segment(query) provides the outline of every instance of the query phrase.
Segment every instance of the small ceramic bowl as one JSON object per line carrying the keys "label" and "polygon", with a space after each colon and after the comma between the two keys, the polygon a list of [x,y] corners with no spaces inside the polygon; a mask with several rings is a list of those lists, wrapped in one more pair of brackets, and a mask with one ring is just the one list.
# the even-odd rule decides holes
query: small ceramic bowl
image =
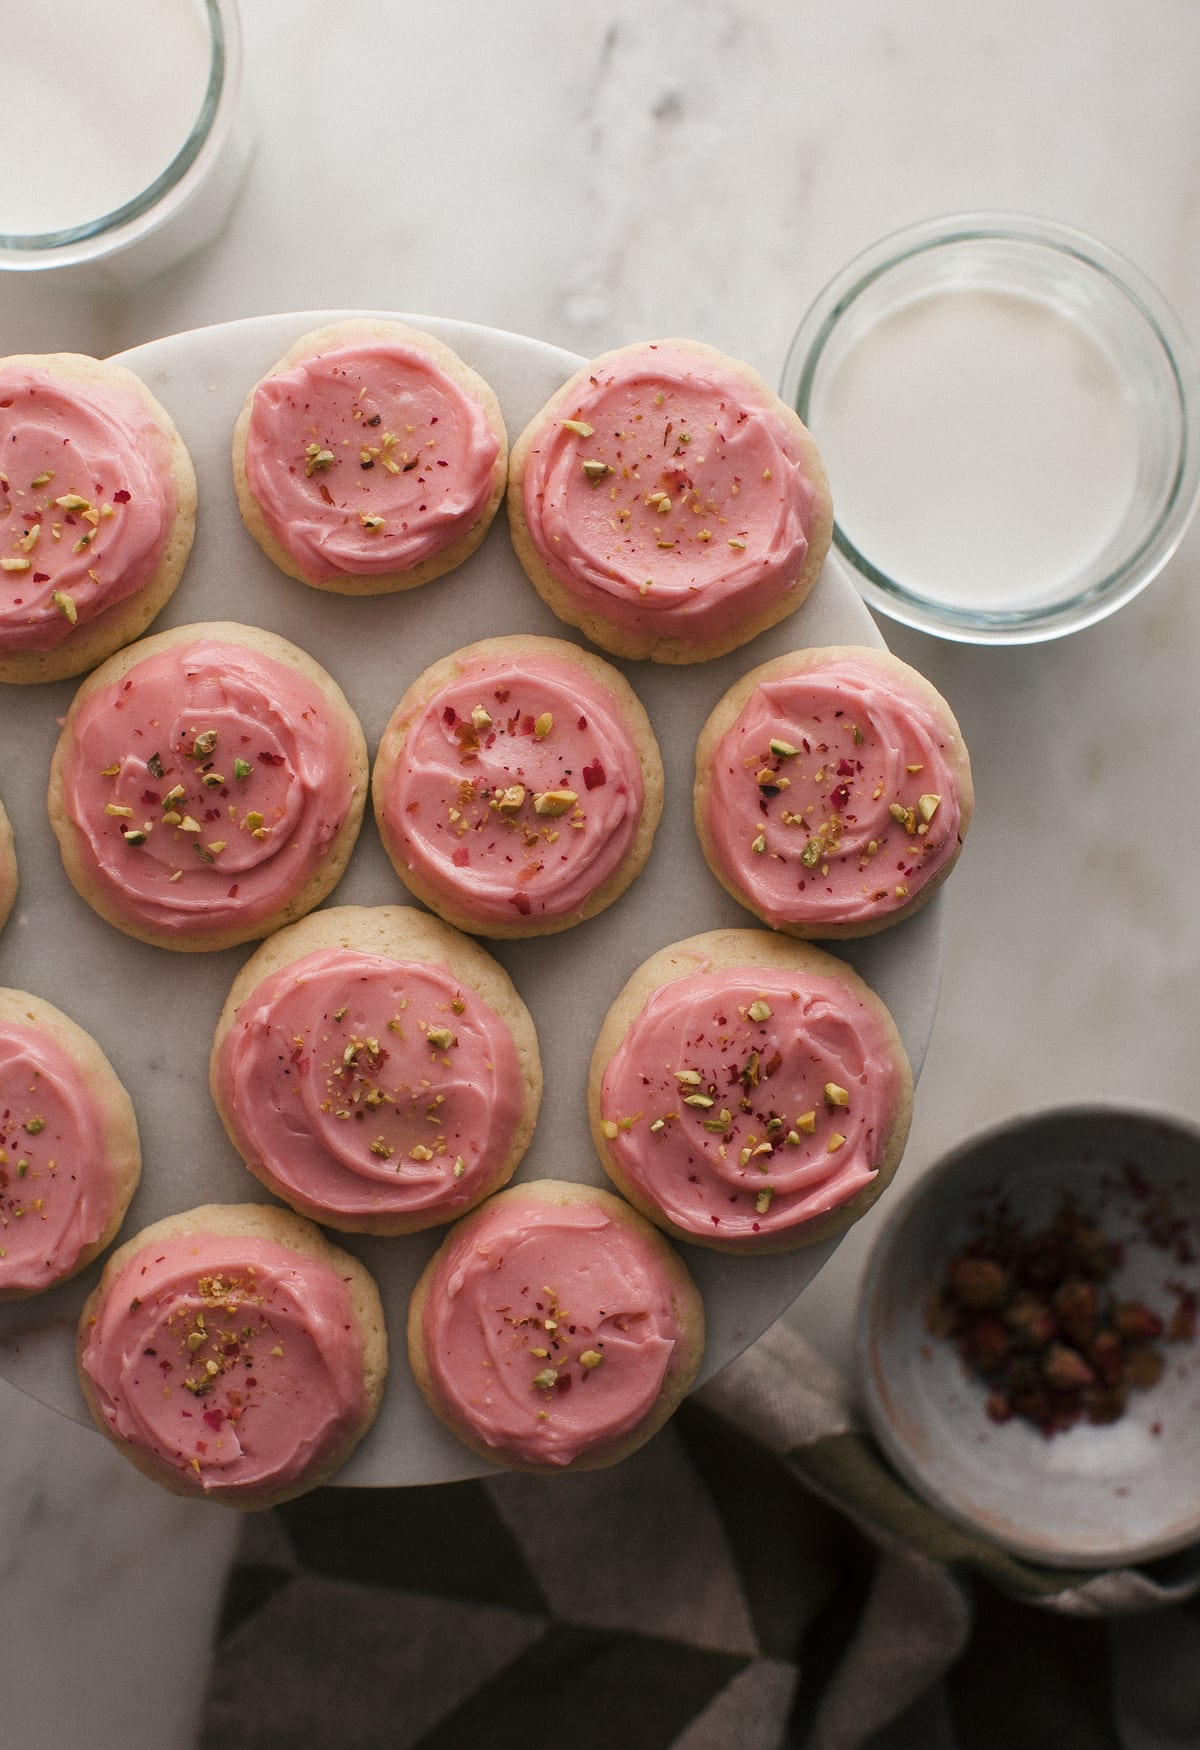
{"label": "small ceramic bowl", "polygon": [[[857,1330],[857,1375],[869,1423],[891,1462],[913,1489],[943,1514],[1027,1559],[1058,1567],[1119,1568],[1176,1552],[1200,1537],[1200,1343],[1186,1333],[1200,1281],[1200,1128],[1178,1118],[1133,1108],[1083,1107],[1052,1110],[1018,1118],[969,1141],[931,1169],[895,1210],[867,1265]],[[1033,1254],[1030,1238],[1044,1233],[1065,1208],[1076,1233],[1086,1226],[1115,1248],[1116,1268],[1097,1287],[1099,1302],[1150,1309],[1165,1326],[1145,1344],[1163,1363],[1158,1382],[1131,1391],[1115,1420],[1097,1423],[1083,1410],[1070,1425],[1049,1433],[1020,1413],[996,1420],[1011,1404],[1006,1383],[987,1382],[960,1356],[958,1340],[947,1329],[945,1273],[1002,1214],[1017,1230],[1016,1255],[1025,1269]],[[1010,1295],[988,1318],[1008,1329],[1015,1356]],[[1022,1313],[1042,1316],[1049,1290],[1028,1293]],[[1125,1339],[1121,1354],[1130,1356],[1139,1339]],[[1069,1392],[1053,1394],[1058,1407],[1072,1401]],[[1092,1354],[1085,1340],[1072,1353]]]}
{"label": "small ceramic bowl", "polygon": [[802,319],[784,368],[780,393],[814,432],[830,478],[835,512],[834,542],[868,605],[902,623],[960,642],[1014,644],[1050,639],[1094,623],[1131,599],[1163,569],[1189,524],[1200,488],[1200,377],[1185,332],[1160,294],[1139,269],[1104,244],[1058,222],[1012,214],[966,213],[922,221],[869,247],[832,278]]}

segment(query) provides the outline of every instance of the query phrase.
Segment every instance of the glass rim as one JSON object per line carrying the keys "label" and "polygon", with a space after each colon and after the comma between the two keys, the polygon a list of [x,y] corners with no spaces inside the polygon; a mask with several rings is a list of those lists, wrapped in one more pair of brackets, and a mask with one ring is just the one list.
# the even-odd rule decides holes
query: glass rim
{"label": "glass rim", "polygon": [[0,267],[56,267],[88,261],[123,248],[157,226],[187,200],[204,175],[230,125],[240,83],[241,39],[236,0],[202,0],[209,34],[209,72],[203,99],[188,135],[166,167],[144,189],[119,206],[76,225],[39,233],[0,232]]}
{"label": "glass rim", "polygon": [[901,583],[859,550],[837,521],[835,489],[834,546],[851,571],[864,601],[898,622],[960,642],[1016,644],[1048,640],[1097,622],[1133,598],[1163,569],[1182,539],[1200,498],[1200,439],[1194,426],[1200,403],[1200,369],[1181,323],[1158,289],[1132,261],[1088,234],[1059,221],[1017,213],[982,211],[937,216],[896,230],[856,254],[824,285],[802,318],[789,347],[780,377],[780,394],[807,425],[814,387],[829,341],[863,294],[889,273],[936,250],[975,243],[1012,244],[1056,253],[1101,279],[1156,342],[1165,366],[1163,379],[1172,390],[1179,412],[1179,440],[1163,503],[1139,544],[1099,579],[1052,605],[1010,609],[972,609],[943,604]]}

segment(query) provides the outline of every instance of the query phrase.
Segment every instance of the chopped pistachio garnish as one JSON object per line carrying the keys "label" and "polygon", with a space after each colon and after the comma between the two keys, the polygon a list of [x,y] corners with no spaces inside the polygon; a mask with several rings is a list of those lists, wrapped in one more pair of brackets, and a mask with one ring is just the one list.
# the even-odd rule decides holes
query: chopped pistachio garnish
{"label": "chopped pistachio garnish", "polygon": [[765,999],[759,998],[750,1005],[747,1011],[748,1018],[756,1022],[761,1022],[770,1018],[773,1011]]}
{"label": "chopped pistachio garnish", "polygon": [[814,1134],[816,1127],[816,1115],[815,1110],[810,1110],[796,1117],[796,1128],[806,1134]]}
{"label": "chopped pistachio garnish", "polygon": [[39,488],[49,484],[53,477],[53,470],[44,470],[32,479],[30,483],[32,488]]}
{"label": "chopped pistachio garnish", "polygon": [[325,471],[332,467],[334,460],[334,453],[330,450],[322,448],[315,443],[311,443],[306,448],[307,463],[305,472],[308,477],[319,471]]}
{"label": "chopped pistachio garnish", "polygon": [[766,850],[766,844],[765,835],[760,832],[754,839],[751,844],[751,850],[757,854],[764,854]]}
{"label": "chopped pistachio garnish", "polygon": [[192,752],[194,757],[205,758],[212,754],[216,749],[218,738],[218,731],[210,729],[200,733],[194,738]]}
{"label": "chopped pistachio garnish", "polygon": [[534,1377],[531,1383],[533,1387],[545,1390],[551,1390],[556,1386],[558,1378],[556,1368],[547,1367],[540,1370]]}
{"label": "chopped pistachio garnish", "polygon": [[258,810],[251,810],[246,813],[243,820],[243,827],[253,834],[262,829],[264,822],[264,816]]}
{"label": "chopped pistachio garnish", "polygon": [[439,1050],[448,1050],[456,1043],[455,1036],[448,1027],[434,1027],[427,1030],[426,1037],[430,1045]]}
{"label": "chopped pistachio garnish", "polygon": [[609,1119],[603,1119],[601,1123],[601,1129],[602,1133],[606,1139],[611,1140],[615,1139],[619,1133],[619,1128],[615,1120]]}
{"label": "chopped pistachio garnish", "polygon": [[553,715],[549,712],[543,712],[536,718],[534,726],[534,738],[539,741],[546,739],[553,729]]}
{"label": "chopped pistachio garnish", "polygon": [[840,1133],[835,1132],[830,1135],[826,1147],[829,1153],[837,1152],[846,1142],[846,1137]]}
{"label": "chopped pistachio garnish", "polygon": [[216,788],[224,785],[226,781],[224,775],[214,772],[209,772],[202,775],[201,782],[205,787],[212,788]]}
{"label": "chopped pistachio garnish", "polygon": [[585,476],[594,486],[612,471],[610,465],[599,459],[589,458],[582,461],[581,468]]}
{"label": "chopped pistachio garnish", "polygon": [[99,775],[106,777],[114,777],[119,775],[121,770],[121,766],[120,762],[115,762],[101,770]]}
{"label": "chopped pistachio garnish", "polygon": [[780,758],[791,758],[796,756],[799,750],[788,742],[778,738],[772,738],[769,742],[769,752],[774,756]]}
{"label": "chopped pistachio garnish", "polygon": [[369,532],[374,532],[384,527],[385,519],[381,514],[364,511],[359,511],[359,520],[362,527]]}
{"label": "chopped pistachio garnish", "polygon": [[691,1068],[673,1071],[674,1078],[684,1084],[698,1087],[703,1079],[698,1071]]}
{"label": "chopped pistachio garnish", "polygon": [[918,798],[917,811],[922,821],[929,823],[933,818],[941,802],[940,795],[933,793],[925,793]]}
{"label": "chopped pistachio garnish", "polygon": [[89,501],[78,494],[68,493],[55,499],[55,504],[67,512],[74,512],[86,510],[89,506]]}
{"label": "chopped pistachio garnish", "polygon": [[478,731],[484,731],[492,727],[493,721],[492,716],[483,705],[479,704],[473,708],[470,715],[473,727]]}
{"label": "chopped pistachio garnish", "polygon": [[737,537],[729,539],[727,543],[730,547],[738,551],[745,551],[746,544],[745,540]]}
{"label": "chopped pistachio garnish", "polygon": [[129,818],[134,814],[132,807],[111,802],[105,805],[105,815]]}
{"label": "chopped pistachio garnish", "polygon": [[816,838],[812,838],[807,841],[801,854],[801,862],[805,867],[812,868],[816,866],[823,855],[821,841]]}
{"label": "chopped pistachio garnish", "polygon": [[831,1081],[824,1084],[823,1095],[826,1104],[832,1107],[848,1107],[850,1098],[848,1091],[840,1085]]}
{"label": "chopped pistachio garnish", "polygon": [[535,793],[533,807],[538,815],[557,816],[564,814],[578,802],[577,792],[563,788]]}
{"label": "chopped pistachio garnish", "polygon": [[131,846],[139,846],[145,844],[147,837],[146,831],[140,829],[131,829],[123,832],[124,843]]}
{"label": "chopped pistachio garnish", "polygon": [[28,558],[20,557],[6,557],[0,560],[0,566],[4,571],[14,573],[28,571],[31,567],[31,562]]}
{"label": "chopped pistachio garnish", "polygon": [[596,1350],[588,1348],[580,1353],[579,1358],[581,1365],[589,1370],[593,1369],[602,1363],[603,1355]]}
{"label": "chopped pistachio garnish", "polygon": [[253,769],[253,764],[238,756],[234,761],[234,776],[236,780],[242,781],[250,775]]}
{"label": "chopped pistachio garnish", "polygon": [[374,1139],[369,1146],[369,1153],[379,1158],[391,1158],[394,1151],[382,1136],[381,1136]]}
{"label": "chopped pistachio garnish", "polygon": [[695,1093],[684,1096],[683,1104],[696,1108],[709,1109],[715,1104],[714,1098],[702,1093]]}
{"label": "chopped pistachio garnish", "polygon": [[520,809],[525,800],[526,792],[524,785],[517,784],[508,787],[496,797],[496,807],[503,812],[514,812]]}
{"label": "chopped pistachio garnish", "polygon": [[764,1215],[768,1212],[774,1194],[771,1187],[765,1187],[756,1194],[754,1207],[757,1214]]}
{"label": "chopped pistachio garnish", "polygon": [[162,807],[168,808],[177,801],[183,800],[187,794],[183,784],[177,784],[165,794],[162,800]]}
{"label": "chopped pistachio garnish", "polygon": [[75,603],[72,597],[65,592],[56,590],[51,593],[51,600],[54,606],[61,612],[71,625],[77,624],[78,617]]}
{"label": "chopped pistachio garnish", "polygon": [[586,421],[574,419],[565,419],[561,422],[564,428],[583,438],[588,438],[594,435],[594,427]]}
{"label": "chopped pistachio garnish", "polygon": [[466,1164],[462,1156],[457,1156],[454,1162],[453,1169],[453,1174],[456,1179],[460,1178],[465,1174],[466,1168]]}
{"label": "chopped pistachio garnish", "polygon": [[39,1134],[46,1126],[46,1120],[40,1116],[34,1116],[27,1120],[23,1127],[27,1134],[32,1135]]}
{"label": "chopped pistachio garnish", "polygon": [[184,814],[179,823],[180,830],[191,833],[199,833],[201,829],[200,823],[195,820],[190,814]]}

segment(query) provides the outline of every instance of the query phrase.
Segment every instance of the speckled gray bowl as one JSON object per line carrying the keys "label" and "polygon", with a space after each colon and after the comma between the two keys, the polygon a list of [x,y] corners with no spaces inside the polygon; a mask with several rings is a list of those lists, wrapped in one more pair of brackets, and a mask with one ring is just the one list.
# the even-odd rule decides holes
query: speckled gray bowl
{"label": "speckled gray bowl", "polygon": [[[1048,1437],[1017,1417],[997,1425],[985,1411],[986,1386],[969,1376],[951,1341],[928,1333],[928,1297],[945,1264],[967,1241],[979,1216],[1001,1196],[1032,1232],[1048,1224],[1066,1193],[1095,1215],[1107,1237],[1122,1242],[1124,1258],[1110,1285],[1121,1298],[1140,1299],[1167,1316],[1183,1288],[1200,1288],[1200,1126],[1166,1114],[1124,1106],[1055,1109],[1021,1117],[968,1141],[926,1173],[892,1214],[865,1274],[857,1331],[857,1378],[870,1425],[894,1467],[922,1497],[949,1517],[1028,1559],[1059,1567],[1116,1568],[1171,1554],[1200,1539],[1200,1340],[1161,1344],[1166,1365],[1158,1385],[1132,1393],[1125,1414],[1108,1426],[1083,1423]],[[1158,1223],[1152,1239],[1146,1213],[1156,1195],[1162,1199],[1182,1246],[1166,1246]]]}

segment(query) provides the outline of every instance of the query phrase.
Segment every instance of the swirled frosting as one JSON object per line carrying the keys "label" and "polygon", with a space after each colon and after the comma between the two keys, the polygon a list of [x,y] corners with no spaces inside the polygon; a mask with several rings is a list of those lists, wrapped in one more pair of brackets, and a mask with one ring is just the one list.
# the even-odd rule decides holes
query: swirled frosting
{"label": "swirled frosting", "polygon": [[627,1223],[614,1221],[600,1204],[560,1204],[505,1192],[454,1231],[439,1254],[424,1305],[421,1332],[433,1390],[448,1418],[509,1463],[560,1466],[617,1444],[641,1424],[658,1402],[681,1339],[669,1276],[653,1246]]}
{"label": "swirled frosting", "polygon": [[314,584],[346,575],[370,577],[407,571],[440,552],[467,533],[487,508],[500,442],[482,406],[419,347],[397,341],[359,340],[332,347],[265,378],[255,389],[246,433],[245,470],[247,484],[273,536]]}
{"label": "swirled frosting", "polygon": [[896,1051],[879,1013],[846,984],[835,978],[750,967],[691,973],[655,990],[607,1066],[602,1082],[601,1122],[607,1149],[629,1187],[687,1235],[750,1252],[768,1241],[794,1235],[808,1222],[841,1206],[869,1186],[881,1163],[905,1091]]}
{"label": "swirled frosting", "polygon": [[120,386],[69,380],[39,369],[9,363],[0,372],[0,654],[53,650],[75,630],[147,585],[161,562],[178,503],[168,441],[138,393]]}
{"label": "swirled frosting", "polygon": [[612,695],[580,665],[529,652],[475,657],[413,717],[379,804],[381,826],[394,858],[457,911],[485,924],[578,918],[591,895],[616,872],[635,839],[644,801],[643,773],[632,736]]}
{"label": "swirled frosting", "polygon": [[817,498],[797,436],[771,406],[753,396],[744,377],[697,353],[665,344],[617,354],[599,365],[532,443],[523,475],[523,508],[529,535],[541,560],[579,608],[633,634],[675,638],[697,646],[729,638],[750,619],[757,620],[801,577]]}
{"label": "swirled frosting", "polygon": [[212,936],[270,918],[308,882],[329,851],[354,802],[353,754],[349,729],[313,680],[294,667],[248,646],[204,638],[167,645],[141,659],[123,677],[80,697],[71,714],[61,773],[62,796],[88,865],[88,874],[109,906],[132,922],[162,935]]}
{"label": "swirled frosting", "polygon": [[117,1171],[105,1148],[106,1118],[75,1061],[43,1028],[2,1020],[0,1024],[0,1291],[37,1292],[75,1271],[84,1250],[100,1241],[114,1213],[114,1201],[120,1190]]}
{"label": "swirled frosting", "polygon": [[775,927],[797,924],[813,929],[870,921],[905,908],[958,851],[962,817],[959,783],[948,755],[952,735],[927,702],[902,685],[891,670],[862,657],[841,657],[756,686],[734,723],[713,749],[703,816],[705,836],[719,872],[760,917]]}
{"label": "swirled frosting", "polygon": [[523,1074],[511,1031],[495,1010],[444,966],[399,960],[337,947],[315,952],[265,978],[240,1006],[216,1060],[219,1098],[248,1164],[260,1163],[306,1213],[353,1217],[395,1215],[447,1221],[479,1198],[504,1166],[523,1107]]}
{"label": "swirled frosting", "polygon": [[80,1364],[111,1433],[200,1493],[230,1499],[289,1488],[326,1462],[349,1440],[366,1415],[362,1341],[345,1282],[328,1264],[261,1238],[196,1232],[151,1243],[131,1257],[105,1291],[80,1346]]}

